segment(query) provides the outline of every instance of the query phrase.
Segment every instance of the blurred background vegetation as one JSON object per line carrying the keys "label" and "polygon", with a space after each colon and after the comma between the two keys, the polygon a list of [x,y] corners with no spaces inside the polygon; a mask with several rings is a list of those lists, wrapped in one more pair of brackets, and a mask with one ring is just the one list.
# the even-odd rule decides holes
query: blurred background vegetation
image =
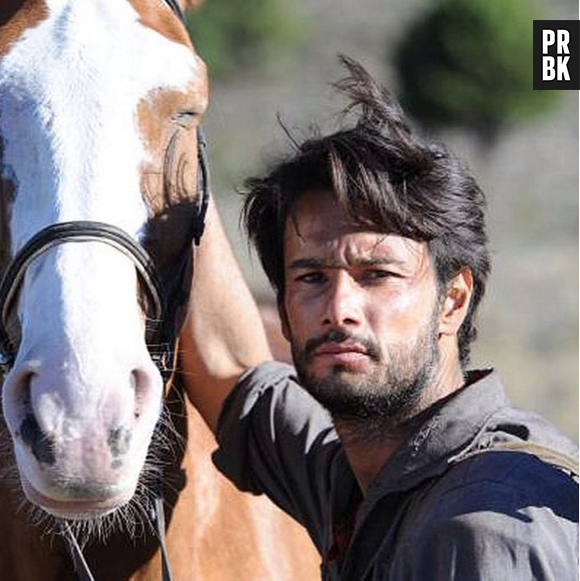
{"label": "blurred background vegetation", "polygon": [[187,17],[195,47],[208,65],[210,77],[210,106],[204,122],[210,146],[215,196],[236,252],[254,293],[265,302],[273,299],[257,260],[248,248],[239,226],[240,197],[235,193],[246,177],[258,173],[290,145],[276,118],[299,135],[315,124],[325,131],[336,130],[337,115],[343,104],[329,85],[343,76],[336,54],[344,53],[358,60],[397,93],[420,129],[439,136],[469,164],[488,196],[489,226],[494,264],[492,278],[480,314],[480,337],[474,347],[473,364],[498,368],[514,402],[540,412],[578,441],[578,92],[532,91],[532,20],[578,19],[577,0],[316,0],[206,0],[200,9]]}
{"label": "blurred background vegetation", "polygon": [[295,15],[293,3],[282,0],[246,0],[242,3],[238,0],[211,0],[203,3],[194,13],[190,11],[186,16],[188,29],[213,77],[224,79],[238,71],[258,70],[273,65],[277,66],[286,53],[291,53],[303,37],[303,29]]}
{"label": "blurred background vegetation", "polygon": [[542,12],[528,0],[441,0],[422,12],[406,32],[394,55],[396,69],[401,82],[401,96],[403,104],[423,123],[431,127],[459,126],[473,132],[491,144],[506,125],[523,122],[550,109],[559,93],[552,91],[529,91],[534,81],[530,57],[533,49],[532,23],[534,19],[542,19]]}

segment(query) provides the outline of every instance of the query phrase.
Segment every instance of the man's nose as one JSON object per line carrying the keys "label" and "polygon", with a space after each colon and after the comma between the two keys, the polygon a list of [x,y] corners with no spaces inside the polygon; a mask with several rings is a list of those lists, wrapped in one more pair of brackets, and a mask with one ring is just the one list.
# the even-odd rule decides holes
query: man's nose
{"label": "man's nose", "polygon": [[322,317],[322,325],[328,327],[351,327],[359,325],[362,321],[362,290],[356,281],[347,272],[339,271],[331,280],[328,287],[328,291],[326,295],[325,306]]}

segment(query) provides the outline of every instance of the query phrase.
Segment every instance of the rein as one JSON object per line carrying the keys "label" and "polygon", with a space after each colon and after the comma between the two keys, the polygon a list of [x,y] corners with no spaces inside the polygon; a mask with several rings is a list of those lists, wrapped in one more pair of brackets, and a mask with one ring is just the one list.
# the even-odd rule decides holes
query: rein
{"label": "rein", "polygon": [[[162,581],[173,581],[169,561],[167,549],[165,541],[165,519],[162,496],[158,494],[154,499],[155,505],[151,515],[156,524],[156,532],[160,545],[161,555]],[[72,558],[79,577],[79,581],[96,581],[86,560],[82,550],[69,524],[65,521],[61,526],[61,530],[68,543]]]}

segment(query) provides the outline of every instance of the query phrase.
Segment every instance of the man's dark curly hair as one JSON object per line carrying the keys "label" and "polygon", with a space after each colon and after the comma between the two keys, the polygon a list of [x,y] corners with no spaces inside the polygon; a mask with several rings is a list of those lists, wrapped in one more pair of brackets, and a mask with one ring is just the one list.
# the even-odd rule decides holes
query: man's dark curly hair
{"label": "man's dark curly hair", "polygon": [[360,64],[343,55],[341,59],[350,76],[335,84],[336,88],[351,98],[344,114],[359,112],[353,127],[345,127],[330,135],[305,140],[290,157],[280,162],[264,177],[251,178],[246,181],[243,217],[250,240],[254,243],[263,267],[281,303],[284,297],[284,231],[287,218],[293,215],[298,198],[306,191],[327,190],[332,191],[341,209],[355,224],[373,231],[397,234],[427,244],[435,269],[440,290],[466,266],[471,270],[474,282],[473,294],[467,315],[460,329],[458,340],[461,363],[465,367],[469,361],[470,345],[476,335],[474,316],[484,292],[490,268],[490,260],[485,229],[485,197],[475,180],[457,158],[441,144],[425,140],[413,133],[399,104],[386,88],[377,83]]}

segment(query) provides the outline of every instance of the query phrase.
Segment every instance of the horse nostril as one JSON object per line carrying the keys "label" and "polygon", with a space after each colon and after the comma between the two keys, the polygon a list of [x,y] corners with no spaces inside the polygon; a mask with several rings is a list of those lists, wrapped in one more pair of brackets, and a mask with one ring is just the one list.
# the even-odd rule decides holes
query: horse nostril
{"label": "horse nostril", "polygon": [[30,447],[33,454],[39,462],[51,465],[55,463],[54,443],[50,437],[43,433],[36,419],[32,413],[29,413],[21,423],[17,434],[21,437],[23,443]]}
{"label": "horse nostril", "polygon": [[144,368],[138,368],[131,371],[131,377],[130,384],[134,392],[134,415],[135,419],[139,419],[142,414],[148,407],[152,405],[152,399],[157,394],[155,378],[151,370]]}
{"label": "horse nostril", "polygon": [[34,373],[23,373],[13,385],[14,387],[11,391],[12,401],[15,406],[20,412],[24,416],[32,412],[31,401],[31,385],[35,375]]}
{"label": "horse nostril", "polygon": [[135,402],[134,407],[134,414],[135,420],[139,418],[141,411],[143,396],[143,391],[140,384],[139,378],[140,372],[136,370],[132,370],[130,377],[130,385],[134,393],[134,398]]}

